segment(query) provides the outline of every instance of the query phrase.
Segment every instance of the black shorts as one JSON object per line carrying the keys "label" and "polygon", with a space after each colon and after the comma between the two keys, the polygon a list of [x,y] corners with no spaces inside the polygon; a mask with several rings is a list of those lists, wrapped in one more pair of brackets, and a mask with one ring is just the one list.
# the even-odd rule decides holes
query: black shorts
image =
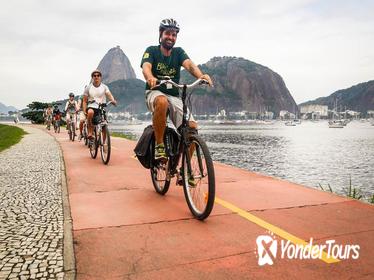
{"label": "black shorts", "polygon": [[96,125],[100,123],[101,117],[101,111],[99,109],[93,108],[87,108],[87,113],[89,109],[90,111],[90,109],[94,111],[94,115],[92,121],[94,125]]}

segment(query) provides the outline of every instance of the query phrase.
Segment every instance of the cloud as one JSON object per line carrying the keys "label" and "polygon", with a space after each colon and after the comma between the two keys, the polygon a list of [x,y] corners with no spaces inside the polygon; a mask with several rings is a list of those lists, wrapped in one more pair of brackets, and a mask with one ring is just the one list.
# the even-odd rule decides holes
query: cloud
{"label": "cloud", "polygon": [[0,74],[2,86],[0,93],[0,102],[22,108],[35,99],[47,101],[63,98],[71,91],[80,94],[88,80],[90,71],[97,67],[100,60],[111,47],[120,45],[130,60],[138,77],[142,78],[139,66],[141,55],[148,45],[157,44],[157,31],[159,22],[162,18],[174,17],[181,23],[181,32],[176,45],[182,46],[196,63],[204,63],[212,57],[226,55],[241,56],[269,67],[282,76],[295,99],[299,102],[329,94],[338,89],[372,79],[374,54],[373,48],[374,20],[371,14],[373,3],[369,1],[298,1],[294,0],[282,1],[196,1],[168,4],[142,0],[134,1],[59,1],[25,0],[3,2],[0,14]]}

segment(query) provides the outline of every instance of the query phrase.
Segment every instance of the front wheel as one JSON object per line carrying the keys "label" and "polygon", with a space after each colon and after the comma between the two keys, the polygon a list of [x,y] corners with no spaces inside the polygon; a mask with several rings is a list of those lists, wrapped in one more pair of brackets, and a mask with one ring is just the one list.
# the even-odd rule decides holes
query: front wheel
{"label": "front wheel", "polygon": [[111,151],[111,144],[109,130],[107,125],[104,125],[100,134],[100,149],[102,162],[107,165],[110,159]]}
{"label": "front wheel", "polygon": [[83,131],[82,135],[83,133],[84,143],[86,145],[88,145],[88,139],[87,134],[88,136],[87,130],[87,126],[85,123],[83,127]]}
{"label": "front wheel", "polygon": [[215,197],[215,181],[214,166],[207,146],[204,140],[197,135],[192,135],[189,139],[190,144],[186,148],[183,153],[182,172],[183,185],[185,197],[189,208],[192,213],[197,219],[202,220],[206,219],[210,214],[213,208]]}

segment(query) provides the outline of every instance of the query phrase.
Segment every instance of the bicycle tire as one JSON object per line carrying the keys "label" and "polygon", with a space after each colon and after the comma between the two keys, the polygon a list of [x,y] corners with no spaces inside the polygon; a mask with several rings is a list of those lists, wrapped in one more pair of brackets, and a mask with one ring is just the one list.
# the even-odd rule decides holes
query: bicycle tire
{"label": "bicycle tire", "polygon": [[72,129],[71,133],[72,137],[71,135],[71,139],[74,143],[76,132],[75,134],[76,127],[75,126],[75,122],[72,122],[71,127],[71,131]]}
{"label": "bicycle tire", "polygon": [[[190,186],[189,180],[191,177],[188,173],[187,155],[188,149],[183,151],[182,170],[183,187],[186,201],[191,212],[197,220],[204,220],[209,216],[214,206],[215,192],[215,178],[213,162],[210,155],[209,150],[204,140],[198,135],[193,135],[189,137],[189,143],[195,143],[195,150],[191,159],[191,167],[193,175],[193,181],[197,186]],[[198,169],[199,170],[194,170],[195,164],[195,159]],[[204,162],[206,167],[204,169]],[[201,176],[201,169],[203,173]],[[203,181],[204,177],[207,179]]]}
{"label": "bicycle tire", "polygon": [[69,122],[68,127],[69,140],[72,140],[72,133],[71,129],[71,125]]}
{"label": "bicycle tire", "polygon": [[170,161],[168,160],[166,164],[157,163],[153,166],[150,169],[151,177],[154,188],[157,193],[161,195],[165,195],[168,191],[170,186],[170,179],[167,179],[167,176],[169,165],[168,165]]}
{"label": "bicycle tire", "polygon": [[90,154],[93,159],[95,159],[97,157],[98,149],[98,143],[96,127],[95,127],[93,131],[93,137],[94,137],[92,141],[92,143],[89,148]]}
{"label": "bicycle tire", "polygon": [[[109,130],[108,125],[104,125],[100,134],[100,150],[102,162],[106,165],[108,164],[110,159],[111,153],[111,142]],[[106,138],[103,142],[101,139],[104,129],[105,131]],[[105,142],[107,146],[107,153],[104,153],[104,142]],[[106,154],[106,156],[103,155]]]}
{"label": "bicycle tire", "polygon": [[87,128],[85,124],[84,124],[83,128],[83,132],[82,132],[84,140],[84,144],[87,145],[88,145],[87,129]]}

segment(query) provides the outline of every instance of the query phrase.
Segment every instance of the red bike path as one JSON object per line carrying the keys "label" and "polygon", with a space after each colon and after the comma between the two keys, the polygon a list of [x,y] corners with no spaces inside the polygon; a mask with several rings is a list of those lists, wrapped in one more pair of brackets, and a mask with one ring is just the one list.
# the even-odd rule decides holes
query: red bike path
{"label": "red bike path", "polygon": [[[374,206],[361,202],[222,164],[215,163],[216,183],[216,202],[210,217],[202,222],[193,218],[185,201],[182,188],[175,185],[175,178],[166,196],[159,196],[153,189],[149,170],[143,168],[134,157],[133,149],[136,143],[129,140],[112,137],[112,156],[108,166],[102,164],[99,153],[97,159],[91,159],[88,149],[81,142],[68,140],[67,134],[63,129],[60,134],[50,133],[60,144],[64,157],[69,198],[73,223],[73,234],[77,279],[289,279],[374,279]],[[324,244],[328,240],[335,240],[336,244],[356,244],[360,246],[358,259],[340,259],[328,258],[326,249],[321,259],[296,259],[280,258],[280,240],[289,240],[297,245],[309,242],[310,238],[314,239],[313,244]],[[278,253],[272,259],[275,264],[259,266],[256,238],[261,235],[269,235],[271,231],[278,244]]]}

